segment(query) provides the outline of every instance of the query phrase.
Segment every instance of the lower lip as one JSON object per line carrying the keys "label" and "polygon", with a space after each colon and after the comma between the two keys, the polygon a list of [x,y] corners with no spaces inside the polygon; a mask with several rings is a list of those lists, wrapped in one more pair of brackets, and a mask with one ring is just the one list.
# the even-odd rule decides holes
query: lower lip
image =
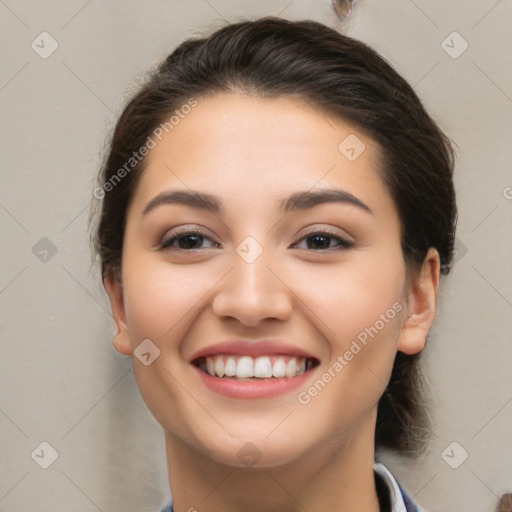
{"label": "lower lip", "polygon": [[229,378],[222,378],[209,375],[200,369],[194,366],[204,384],[211,390],[221,395],[234,398],[245,399],[254,399],[275,397],[286,393],[303,385],[310,375],[312,370],[309,370],[299,376],[288,378],[274,378],[262,379],[240,380]]}

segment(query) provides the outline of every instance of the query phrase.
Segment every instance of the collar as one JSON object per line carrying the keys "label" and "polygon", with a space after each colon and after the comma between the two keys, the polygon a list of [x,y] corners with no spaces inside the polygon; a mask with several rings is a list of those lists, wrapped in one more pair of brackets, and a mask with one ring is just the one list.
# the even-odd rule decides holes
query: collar
{"label": "collar", "polygon": [[424,512],[413,500],[410,496],[399,484],[388,469],[381,463],[377,462],[374,465],[374,470],[382,479],[386,484],[389,490],[389,494],[391,502],[391,512]]}
{"label": "collar", "polygon": [[[382,463],[376,462],[374,465],[374,470],[381,478],[385,483],[388,489],[391,502],[391,512],[424,512],[413,500],[410,496],[398,483],[390,472]],[[166,508],[161,511],[163,512],[173,512],[172,504],[168,504]]]}

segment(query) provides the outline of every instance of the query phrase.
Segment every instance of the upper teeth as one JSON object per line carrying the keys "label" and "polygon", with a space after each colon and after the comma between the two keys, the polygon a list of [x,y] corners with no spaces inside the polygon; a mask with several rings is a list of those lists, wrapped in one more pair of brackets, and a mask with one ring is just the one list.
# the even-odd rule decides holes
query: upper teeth
{"label": "upper teeth", "polygon": [[217,355],[205,357],[205,363],[201,365],[202,369],[212,376],[223,377],[250,378],[294,377],[303,374],[306,369],[306,358],[300,357],[278,356],[279,357],[263,356],[255,358],[248,356]]}

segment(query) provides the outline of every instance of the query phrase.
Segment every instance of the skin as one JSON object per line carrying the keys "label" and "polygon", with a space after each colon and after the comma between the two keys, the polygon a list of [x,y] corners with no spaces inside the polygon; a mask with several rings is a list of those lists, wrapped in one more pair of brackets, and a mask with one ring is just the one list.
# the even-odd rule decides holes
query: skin
{"label": "skin", "polygon": [[[207,510],[211,512],[276,510],[285,511],[379,511],[373,473],[376,406],[389,378],[397,349],[409,355],[421,351],[435,316],[440,264],[437,250],[430,249],[423,265],[417,272],[407,272],[400,244],[400,221],[394,204],[379,175],[379,147],[368,136],[346,122],[321,113],[299,99],[290,97],[267,99],[229,93],[198,99],[198,104],[151,152],[128,211],[120,276],[112,273],[105,280],[118,330],[113,344],[122,353],[130,356],[141,341],[148,338],[160,349],[160,356],[148,367],[133,357],[134,371],[144,400],[165,431],[170,483],[176,512]],[[189,361],[196,351],[228,339],[285,341],[313,353],[320,362],[308,378],[307,385],[275,398],[245,400],[217,395],[203,384]],[[306,405],[297,401],[297,393],[311,385],[349,348],[353,340],[397,302],[404,308]],[[372,213],[349,203],[329,202],[283,214],[278,202],[296,192],[342,189],[366,204]],[[217,195],[222,208],[216,212],[183,204],[162,204],[144,215],[144,208],[160,193],[172,190],[191,190]],[[196,249],[160,248],[179,229],[198,228],[208,236]],[[367,147],[352,163],[337,148],[349,134],[355,134]],[[249,235],[264,249],[252,264],[241,258],[235,248]],[[262,457],[251,467],[245,466],[236,453],[250,441]],[[327,230],[332,238],[321,238],[328,248],[311,245],[311,234]],[[353,242],[353,247],[339,246],[337,236]]]}

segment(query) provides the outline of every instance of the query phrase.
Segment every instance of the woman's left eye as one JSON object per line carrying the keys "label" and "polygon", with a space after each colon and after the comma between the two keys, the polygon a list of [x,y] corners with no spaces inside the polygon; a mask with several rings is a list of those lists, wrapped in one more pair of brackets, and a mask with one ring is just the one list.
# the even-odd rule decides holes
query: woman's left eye
{"label": "woman's left eye", "polygon": [[293,248],[316,250],[343,249],[347,249],[354,246],[354,242],[353,242],[334,234],[326,232],[315,232],[304,237],[297,243],[293,245]]}
{"label": "woman's left eye", "polygon": [[192,250],[212,248],[220,246],[209,237],[202,233],[198,232],[185,232],[174,235],[161,243],[162,249],[181,250]]}

